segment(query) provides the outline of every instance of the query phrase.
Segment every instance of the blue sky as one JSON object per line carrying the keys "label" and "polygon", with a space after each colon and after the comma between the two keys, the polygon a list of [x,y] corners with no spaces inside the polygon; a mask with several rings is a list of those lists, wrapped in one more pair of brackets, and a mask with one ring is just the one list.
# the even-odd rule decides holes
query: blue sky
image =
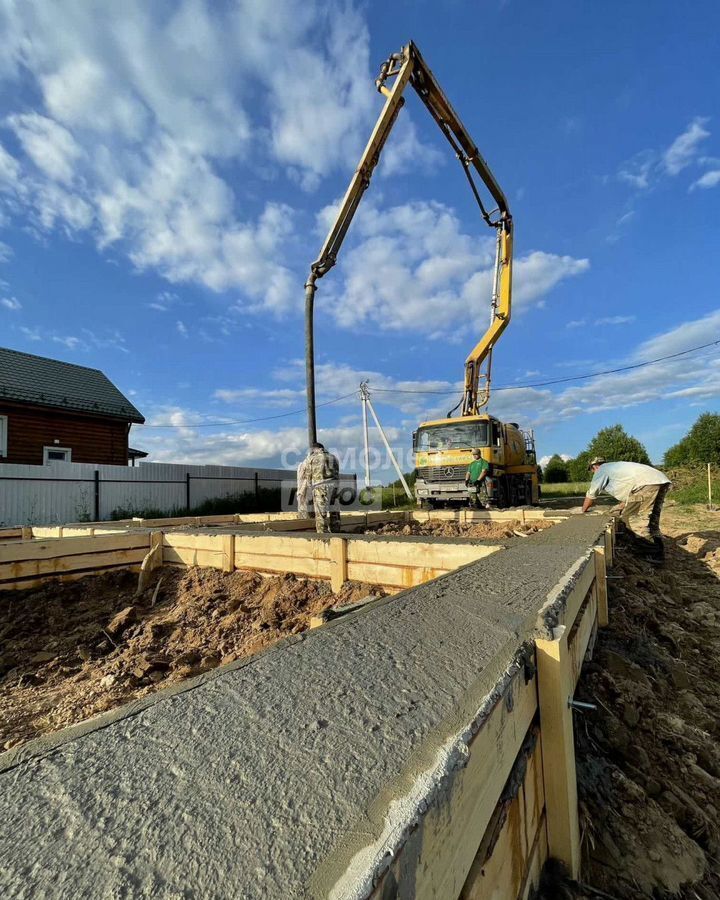
{"label": "blue sky", "polygon": [[[1,0],[0,13],[4,52],[0,68],[0,323],[3,345],[103,369],[142,411],[151,427],[133,427],[131,442],[159,460],[238,464],[292,462],[305,439],[303,355],[303,283],[383,101],[372,86],[381,60],[414,38],[504,188],[514,217],[516,244],[513,320],[494,355],[494,385],[503,388],[630,365],[720,338],[719,246],[720,174],[720,6],[711,0],[694,4],[691,16],[676,2],[590,4],[507,0],[375,3],[266,0],[103,3],[89,0]],[[452,153],[412,91],[335,268],[319,284],[316,321],[319,401],[350,394],[367,377],[392,442],[405,453],[416,423],[455,405],[447,398],[400,391],[452,391],[462,380],[464,358],[487,324],[492,243]],[[577,453],[600,427],[619,422],[645,442],[654,460],[682,435],[701,411],[718,409],[720,366],[714,350],[629,372],[551,387],[495,391],[489,411],[536,429],[539,455]],[[353,397],[319,409],[320,432],[341,454],[360,443],[360,407]],[[238,422],[277,414],[280,418],[244,425]]]}

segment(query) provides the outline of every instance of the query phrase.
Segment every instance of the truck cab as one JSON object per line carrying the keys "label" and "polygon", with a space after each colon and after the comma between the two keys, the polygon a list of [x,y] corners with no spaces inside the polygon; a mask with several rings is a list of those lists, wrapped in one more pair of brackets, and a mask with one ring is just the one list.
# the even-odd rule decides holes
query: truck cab
{"label": "truck cab", "polygon": [[490,504],[498,508],[532,503],[538,501],[538,484],[534,440],[531,433],[521,431],[515,423],[504,423],[492,416],[485,414],[431,421],[420,425],[413,437],[416,472],[415,490],[419,504],[426,507],[467,505],[468,495],[464,482],[465,474],[472,459],[472,449],[480,449],[482,457],[490,464],[488,491]]}

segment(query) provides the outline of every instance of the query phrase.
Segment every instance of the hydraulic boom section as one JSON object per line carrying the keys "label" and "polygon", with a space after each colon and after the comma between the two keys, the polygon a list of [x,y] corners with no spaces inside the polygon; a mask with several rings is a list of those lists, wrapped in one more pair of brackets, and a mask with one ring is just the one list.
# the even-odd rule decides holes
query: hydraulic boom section
{"label": "hydraulic boom section", "polygon": [[[317,260],[312,264],[306,286],[306,365],[308,408],[308,436],[310,444],[316,440],[313,312],[316,282],[335,265],[340,248],[364,193],[367,189],[383,148],[404,102],[403,93],[410,83],[452,147],[461,165],[486,225],[496,229],[497,239],[490,324],[486,332],[467,358],[463,396],[459,404],[463,416],[476,415],[489,401],[492,350],[509,321],[511,309],[512,221],[506,198],[486,163],[414,43],[410,42],[401,52],[392,55],[382,64],[376,84],[386,101]],[[494,208],[486,209],[472,173],[479,176],[494,202]]]}

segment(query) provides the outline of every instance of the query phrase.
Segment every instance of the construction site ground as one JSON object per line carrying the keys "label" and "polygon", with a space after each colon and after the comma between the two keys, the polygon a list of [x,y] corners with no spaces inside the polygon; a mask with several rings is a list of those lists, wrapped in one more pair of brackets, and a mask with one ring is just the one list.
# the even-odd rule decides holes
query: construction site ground
{"label": "construction site ground", "polygon": [[549,878],[542,898],[655,898],[680,897],[684,900],[716,900],[720,895],[720,512],[710,512],[701,507],[667,506],[661,524],[667,537],[667,565],[659,570],[633,553],[627,540],[619,535],[616,560],[609,582],[610,625],[600,633],[593,660],[585,665],[576,697],[598,705],[597,712],[575,713],[578,782],[584,851],[583,886]]}
{"label": "construction site ground", "polygon": [[383,589],[349,582],[335,595],[327,582],[299,579],[292,574],[269,578],[243,569],[228,574],[211,568],[164,568],[158,572],[146,590],[136,598],[138,576],[126,571],[90,576],[79,581],[48,584],[39,588],[4,595],[0,606],[0,747],[5,750],[144,696],[163,687],[264,649],[282,638],[308,629],[311,617],[333,606],[349,604],[371,595],[384,596]]}

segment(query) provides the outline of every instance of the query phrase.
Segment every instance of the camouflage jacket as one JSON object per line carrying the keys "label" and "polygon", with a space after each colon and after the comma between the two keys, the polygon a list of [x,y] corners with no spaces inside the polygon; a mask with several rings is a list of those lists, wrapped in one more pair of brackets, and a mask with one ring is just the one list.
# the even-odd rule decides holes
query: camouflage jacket
{"label": "camouflage jacket", "polygon": [[327,451],[316,449],[310,453],[307,459],[307,476],[310,483],[314,486],[332,481],[337,481],[339,477],[339,463],[336,457]]}

